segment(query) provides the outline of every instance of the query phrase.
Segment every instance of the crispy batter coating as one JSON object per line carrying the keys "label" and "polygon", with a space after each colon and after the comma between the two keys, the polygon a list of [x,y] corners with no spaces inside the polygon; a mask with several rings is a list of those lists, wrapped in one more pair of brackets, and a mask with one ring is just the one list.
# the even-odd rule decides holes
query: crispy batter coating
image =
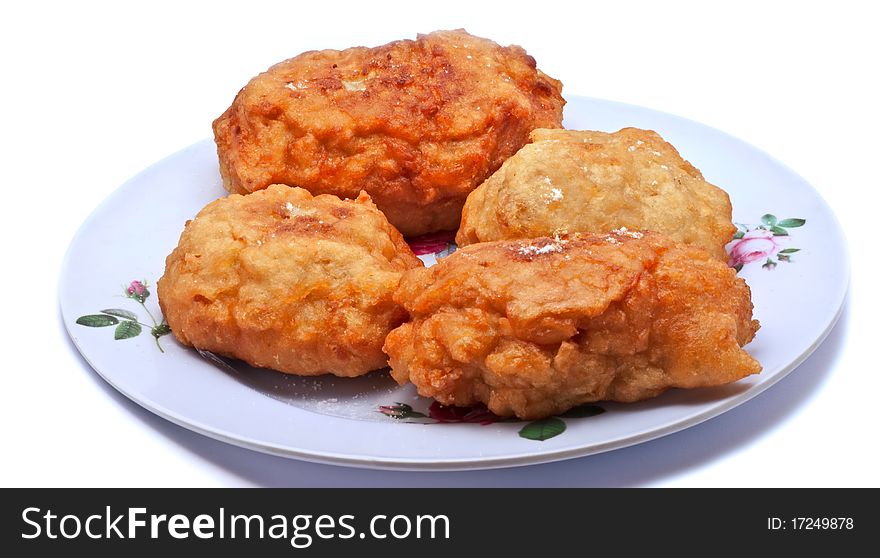
{"label": "crispy batter coating", "polygon": [[728,260],[724,247],[736,230],[731,221],[731,204],[726,192],[704,180],[700,172],[680,156],[677,150],[655,132],[633,128],[626,128],[614,133],[560,130],[535,130],[531,135],[532,142],[524,147],[470,195],[464,207],[461,226],[456,239],[460,245],[503,239],[532,238],[570,232],[605,233],[623,226],[633,230],[652,230],[666,234],[674,240],[702,247],[722,261]]}
{"label": "crispy batter coating", "polygon": [[303,187],[315,194],[330,193],[354,199],[363,188],[400,231],[407,236],[458,228],[464,198],[526,142],[531,129],[561,127],[562,111],[561,83],[537,70],[535,60],[518,46],[501,47],[494,42],[459,31],[440,31],[374,48],[357,47],[344,50],[310,51],[278,64],[251,80],[239,93],[228,110],[213,123],[223,181],[229,192],[247,193],[277,182]]}
{"label": "crispy batter coating", "polygon": [[184,229],[177,247],[167,258],[165,272],[157,285],[161,309],[177,339],[185,344],[246,361],[252,365],[304,376],[331,373],[340,376],[356,376],[388,365],[381,348],[386,334],[405,320],[406,313],[391,297],[403,272],[422,265],[399,234],[364,194],[349,202],[327,195],[313,197],[305,190],[276,184],[265,190],[245,196],[233,195],[208,204]]}
{"label": "crispy batter coating", "polygon": [[724,384],[761,371],[761,365],[740,347],[752,340],[760,324],[752,318],[751,290],[735,272],[699,248],[674,242],[656,233],[620,231],[610,234],[479,243],[461,249],[430,268],[407,271],[393,297],[411,313],[411,320],[390,333],[385,344],[394,377],[401,384],[411,380],[421,395],[432,397],[444,404],[466,406],[482,401],[497,415],[532,419],[559,413],[583,403],[604,400],[631,402],[653,397],[672,387],[691,388]]}

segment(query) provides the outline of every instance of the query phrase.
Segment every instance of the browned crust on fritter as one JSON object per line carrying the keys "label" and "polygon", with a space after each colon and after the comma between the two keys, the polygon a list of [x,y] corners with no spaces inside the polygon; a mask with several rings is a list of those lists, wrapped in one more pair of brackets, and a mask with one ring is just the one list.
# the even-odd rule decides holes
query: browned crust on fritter
{"label": "browned crust on fritter", "polygon": [[725,247],[736,230],[731,218],[732,210],[728,193],[706,181],[700,171],[683,158],[675,148],[654,131],[635,128],[625,128],[614,133],[566,130],[534,130],[531,136],[532,142],[521,149],[469,196],[464,208],[457,240],[460,245],[496,240],[551,236],[558,232],[583,232],[604,233],[624,226],[633,230],[653,230],[665,234],[674,240],[702,247],[720,260],[727,261]]}
{"label": "browned crust on fritter", "polygon": [[365,189],[392,223],[407,236],[457,228],[465,196],[527,142],[531,129],[561,127],[562,111],[561,83],[537,70],[535,60],[518,46],[503,47],[460,30],[435,32],[373,48],[357,47],[344,50],[310,51],[280,63],[254,78],[241,90],[228,110],[213,123],[224,186],[232,193],[247,193],[277,182],[303,187],[315,194],[329,193],[352,198]]}
{"label": "browned crust on fritter", "polygon": [[307,190],[276,185],[246,196],[234,195],[212,202],[187,223],[176,249],[167,257],[165,273],[157,284],[160,306],[175,336],[182,343],[284,372],[303,375],[330,373],[342,376],[356,376],[387,365],[381,349],[386,334],[405,320],[406,313],[391,297],[403,271],[422,265],[399,234],[364,194],[353,200],[343,201],[328,195],[313,197]]}
{"label": "browned crust on fritter", "polygon": [[761,365],[741,348],[753,338],[760,324],[753,319],[749,287],[735,272],[699,248],[675,243],[658,234],[625,232],[602,235],[576,235],[565,238],[480,243],[463,248],[431,267],[406,272],[394,297],[410,312],[411,320],[390,333],[385,344],[394,377],[399,383],[413,382],[421,395],[435,398],[443,404],[465,406],[483,402],[497,415],[531,419],[559,413],[579,404],[603,400],[631,402],[653,397],[672,387],[691,388],[724,384],[761,371]]}

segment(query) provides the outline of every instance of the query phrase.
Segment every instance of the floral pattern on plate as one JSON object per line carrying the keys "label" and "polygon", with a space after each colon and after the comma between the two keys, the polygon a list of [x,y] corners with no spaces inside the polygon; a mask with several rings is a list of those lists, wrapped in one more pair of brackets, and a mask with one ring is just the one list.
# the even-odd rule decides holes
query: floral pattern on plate
{"label": "floral pattern on plate", "polygon": [[[491,412],[485,405],[481,404],[467,407],[445,406],[434,400],[425,413],[414,410],[411,405],[397,402],[391,405],[378,406],[378,412],[395,420],[428,424],[469,423],[476,423],[484,426],[498,422],[519,422],[519,419],[500,417]],[[527,440],[544,441],[555,437],[566,431],[566,424],[563,418],[582,418],[595,416],[605,412],[605,408],[591,404],[585,404],[573,408],[558,416],[553,416],[529,422],[518,431],[519,436]]]}
{"label": "floral pattern on plate", "polygon": [[114,332],[114,340],[130,339],[139,335],[147,328],[153,337],[159,350],[165,353],[160,343],[160,338],[172,332],[164,318],[158,322],[145,304],[150,295],[146,280],[132,280],[128,286],[123,288],[125,298],[133,300],[140,304],[152,322],[152,325],[140,322],[137,314],[129,310],[117,308],[103,309],[100,313],[80,316],[75,322],[80,325],[90,327],[101,327],[116,326]]}
{"label": "floral pattern on plate", "polygon": [[440,231],[442,232],[433,233],[406,239],[414,254],[420,258],[426,266],[434,265],[437,261],[455,252],[457,248],[455,241],[456,231]]}
{"label": "floral pattern on plate", "polygon": [[766,214],[761,217],[761,224],[744,224],[736,223],[737,230],[732,241],[725,246],[729,256],[729,265],[739,271],[747,264],[763,260],[762,269],[771,270],[775,269],[779,262],[791,263],[793,253],[799,252],[800,248],[790,247],[791,237],[789,229],[802,227],[806,224],[806,220],[801,218],[792,218],[778,219],[774,214]]}

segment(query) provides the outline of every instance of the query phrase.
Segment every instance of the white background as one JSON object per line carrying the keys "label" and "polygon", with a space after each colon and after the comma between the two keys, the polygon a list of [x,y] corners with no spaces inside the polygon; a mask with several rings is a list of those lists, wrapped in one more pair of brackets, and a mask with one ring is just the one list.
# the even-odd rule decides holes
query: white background
{"label": "white background", "polygon": [[[877,16],[866,2],[529,2],[251,2],[55,2],[3,3],[0,9],[0,154],[2,158],[3,300],[0,336],[3,348],[0,485],[42,486],[880,486],[877,339],[876,232],[880,160]],[[724,130],[770,153],[814,184],[835,211],[848,238],[853,269],[849,301],[838,327],[807,362],[772,389],[729,413],[683,432],[631,448],[556,464],[471,473],[396,473],[317,465],[262,455],[204,438],[151,415],[112,390],[87,366],[69,342],[59,318],[57,295],[62,257],[75,230],[107,195],[142,168],[210,134],[210,125],[247,80],[270,65],[304,50],[378,44],[436,29],[459,27],[504,44],[523,44],[545,72],[564,81],[566,93],[618,100],[681,115]]]}

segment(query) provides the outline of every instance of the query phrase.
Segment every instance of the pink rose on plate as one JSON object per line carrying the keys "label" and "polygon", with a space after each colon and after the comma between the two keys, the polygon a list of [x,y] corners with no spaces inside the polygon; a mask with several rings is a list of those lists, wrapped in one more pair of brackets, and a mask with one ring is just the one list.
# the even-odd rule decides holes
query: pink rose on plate
{"label": "pink rose on plate", "polygon": [[453,242],[457,231],[443,231],[435,233],[431,233],[406,240],[415,255],[434,254],[447,249]]}
{"label": "pink rose on plate", "polygon": [[150,294],[145,281],[133,280],[125,289],[126,297],[134,299],[141,303],[144,303],[146,299],[150,296]]}
{"label": "pink rose on plate", "polygon": [[478,423],[482,425],[488,425],[499,421],[504,420],[493,413],[483,404],[478,404],[467,407],[461,407],[450,405],[443,405],[436,401],[433,401],[429,409],[429,416],[433,419],[441,423]]}
{"label": "pink rose on plate", "polygon": [[777,254],[783,248],[779,239],[785,237],[774,236],[773,232],[762,228],[756,228],[745,233],[741,238],[733,240],[726,247],[730,257],[728,265],[732,267],[738,267],[751,262],[769,258]]}

